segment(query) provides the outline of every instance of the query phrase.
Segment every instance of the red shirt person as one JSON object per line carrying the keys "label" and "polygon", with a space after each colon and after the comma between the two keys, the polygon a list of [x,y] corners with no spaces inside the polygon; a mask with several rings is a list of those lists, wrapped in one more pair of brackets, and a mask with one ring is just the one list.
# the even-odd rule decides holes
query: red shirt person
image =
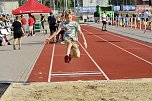
{"label": "red shirt person", "polygon": [[28,22],[29,26],[34,26],[34,21],[33,17],[29,17]]}
{"label": "red shirt person", "polygon": [[21,21],[23,28],[23,29],[26,33],[26,24],[27,22],[23,15],[21,15]]}
{"label": "red shirt person", "polygon": [[33,36],[33,29],[34,23],[34,19],[30,13],[29,16],[28,22],[30,35]]}
{"label": "red shirt person", "polygon": [[23,15],[21,15],[21,21],[22,25],[26,25],[27,22]]}

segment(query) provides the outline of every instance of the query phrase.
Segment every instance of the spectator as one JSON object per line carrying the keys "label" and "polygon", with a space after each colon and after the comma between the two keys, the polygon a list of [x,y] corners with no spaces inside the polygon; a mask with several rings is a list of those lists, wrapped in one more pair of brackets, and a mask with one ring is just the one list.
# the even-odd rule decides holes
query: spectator
{"label": "spectator", "polygon": [[119,19],[118,18],[119,14],[116,14],[115,18],[116,22],[116,26],[118,27],[119,25]]}
{"label": "spectator", "polygon": [[[58,30],[59,26],[61,22],[61,21],[60,17],[57,17],[56,20],[57,20],[56,25],[56,30]],[[56,35],[56,42],[59,42],[60,38],[60,34]]]}
{"label": "spectator", "polygon": [[102,31],[107,31],[106,28],[107,20],[107,16],[105,11],[104,11],[101,17],[102,17],[102,21],[103,25],[102,26]]}
{"label": "spectator", "polygon": [[143,14],[143,17],[146,22],[148,21],[148,15],[149,13],[147,9]]}
{"label": "spectator", "polygon": [[0,34],[0,46],[4,46],[11,45],[6,36],[7,35],[1,36]]}
{"label": "spectator", "polygon": [[139,13],[136,18],[137,18],[137,19],[138,24],[141,20],[141,17]]}
{"label": "spectator", "polygon": [[33,36],[35,36],[35,27],[36,19],[34,15],[32,15],[30,16],[34,19],[33,28]]}
{"label": "spectator", "polygon": [[132,15],[133,19],[133,22],[135,22],[136,14],[134,14]]}
{"label": "spectator", "polygon": [[16,47],[15,47],[17,39],[18,39],[19,51],[21,48],[21,38],[24,33],[25,35],[25,33],[22,26],[21,22],[19,20],[19,16],[16,16],[16,20],[14,21],[12,25],[13,26],[13,30],[14,34],[13,32],[14,40],[13,45],[13,49],[16,50]]}
{"label": "spectator", "polygon": [[121,23],[122,19],[122,15],[120,13],[118,16],[118,22],[119,26],[123,25]]}
{"label": "spectator", "polygon": [[4,25],[8,25],[6,23],[6,16],[4,15],[3,14],[1,19]]}
{"label": "spectator", "polygon": [[23,28],[24,32],[26,32],[26,24],[27,22],[24,16],[22,14],[21,17],[21,21]]}
{"label": "spectator", "polygon": [[130,19],[128,14],[126,14],[124,21],[124,26],[128,27],[129,25],[129,21],[130,23],[129,19]]}
{"label": "spectator", "polygon": [[5,37],[1,37],[0,35],[0,46],[7,46],[8,45],[4,38]]}
{"label": "spectator", "polygon": [[34,19],[30,13],[29,16],[28,22],[29,28],[29,36],[33,36],[33,29],[34,23]]}
{"label": "spectator", "polygon": [[95,12],[94,13],[94,17],[95,23],[99,23],[99,18],[100,16],[97,11]]}
{"label": "spectator", "polygon": [[8,13],[6,16],[6,20],[9,21],[10,21],[10,15]]}
{"label": "spectator", "polygon": [[44,21],[45,23],[44,15],[40,14],[41,18],[40,19],[43,30],[44,28]]}
{"label": "spectator", "polygon": [[[50,16],[48,18],[49,27],[50,31],[50,35],[52,35],[56,30],[56,18],[54,16],[52,12],[50,12]],[[55,42],[56,41],[54,37],[53,42]]]}
{"label": "spectator", "polygon": [[5,14],[4,16],[3,14],[1,19],[3,23],[4,21],[5,23],[6,19]]}

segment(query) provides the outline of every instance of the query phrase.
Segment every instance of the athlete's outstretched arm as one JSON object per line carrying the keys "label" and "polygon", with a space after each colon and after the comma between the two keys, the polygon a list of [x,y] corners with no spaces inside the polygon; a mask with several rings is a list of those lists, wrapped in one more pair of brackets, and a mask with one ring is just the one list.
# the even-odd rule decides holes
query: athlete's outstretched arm
{"label": "athlete's outstretched arm", "polygon": [[87,42],[85,37],[82,31],[81,30],[80,28],[78,31],[82,37],[83,39],[85,48],[87,48]]}
{"label": "athlete's outstretched arm", "polygon": [[47,38],[46,37],[45,43],[48,44],[52,38],[56,36],[61,30],[61,28],[59,28],[59,29]]}

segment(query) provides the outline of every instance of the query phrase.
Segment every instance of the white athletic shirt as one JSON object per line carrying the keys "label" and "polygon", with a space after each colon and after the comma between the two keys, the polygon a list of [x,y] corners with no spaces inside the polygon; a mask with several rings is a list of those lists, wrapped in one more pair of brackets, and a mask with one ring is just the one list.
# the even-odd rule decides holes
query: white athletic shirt
{"label": "white athletic shirt", "polygon": [[106,18],[107,16],[104,12],[102,15],[102,21],[106,21],[107,19]]}

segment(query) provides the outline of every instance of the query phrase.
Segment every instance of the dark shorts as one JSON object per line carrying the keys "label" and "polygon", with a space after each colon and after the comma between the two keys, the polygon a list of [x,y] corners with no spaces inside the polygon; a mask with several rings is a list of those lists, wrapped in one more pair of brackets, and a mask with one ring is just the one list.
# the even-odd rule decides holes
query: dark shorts
{"label": "dark shorts", "polygon": [[14,39],[19,38],[21,38],[23,33],[22,32],[21,30],[14,30],[13,36],[14,34]]}
{"label": "dark shorts", "polygon": [[66,31],[62,30],[58,33],[60,34],[64,34],[64,32]]}
{"label": "dark shorts", "polygon": [[145,19],[147,23],[148,19],[148,18]]}
{"label": "dark shorts", "polygon": [[53,33],[54,32],[56,31],[56,26],[49,26],[51,36]]}
{"label": "dark shorts", "polygon": [[103,24],[107,24],[107,22],[106,21],[102,21]]}
{"label": "dark shorts", "polygon": [[56,30],[56,26],[49,26],[50,32],[53,32],[51,31],[55,32]]}

